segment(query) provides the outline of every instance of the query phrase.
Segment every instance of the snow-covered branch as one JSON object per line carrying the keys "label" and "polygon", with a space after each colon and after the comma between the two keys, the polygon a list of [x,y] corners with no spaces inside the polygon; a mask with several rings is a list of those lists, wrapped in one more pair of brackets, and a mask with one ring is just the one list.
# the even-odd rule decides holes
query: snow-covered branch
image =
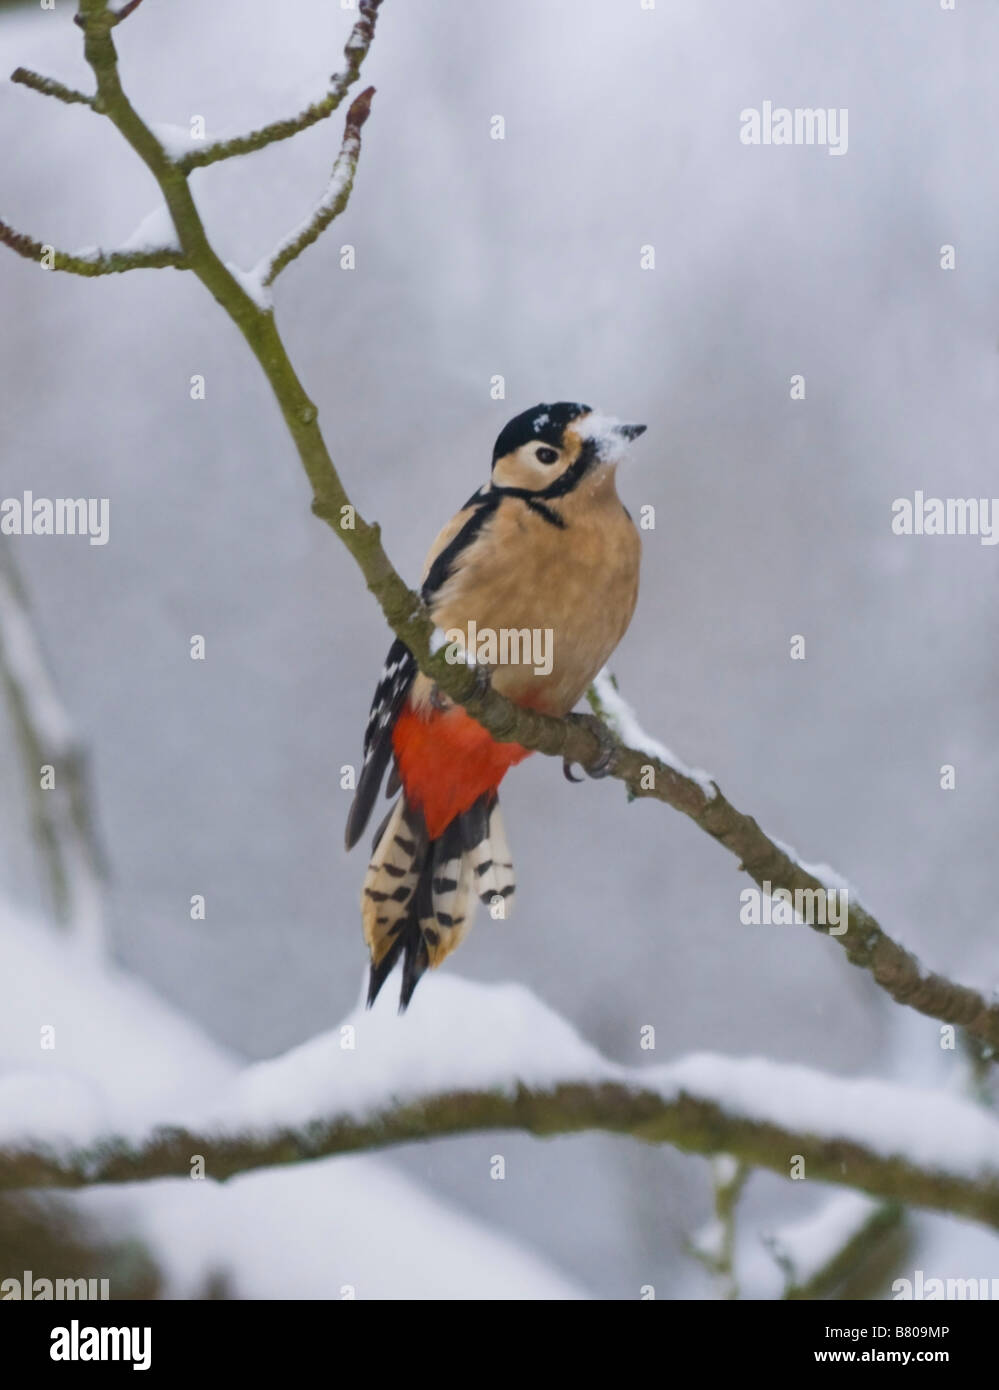
{"label": "snow-covered branch", "polygon": [[825,1298],[882,1251],[886,1238],[898,1231],[906,1209],[894,1201],[874,1201],[854,1193],[842,1193],[825,1205],[817,1214],[772,1233],[767,1240],[767,1245],[783,1273],[785,1282],[783,1298],[792,1301]]}
{"label": "snow-covered branch", "polygon": [[189,150],[178,157],[176,163],[185,173],[224,160],[250,153],[291,137],[330,116],[340,105],[351,86],[357,81],[361,66],[373,39],[380,0],[359,0],[359,17],[353,27],[344,49],[345,70],[331,78],[329,90],[324,97],[293,117],[276,121],[247,134],[230,138]]}
{"label": "snow-covered branch", "polygon": [[139,269],[185,268],[185,258],[180,248],[165,246],[141,250],[122,249],[111,251],[96,249],[84,252],[67,253],[18,231],[0,219],[0,241],[23,257],[33,261],[45,269],[58,270],[86,277],[93,277]]}
{"label": "snow-covered branch", "polygon": [[[71,1187],[190,1175],[193,1156],[203,1156],[205,1176],[221,1181],[250,1170],[474,1132],[514,1129],[541,1136],[599,1130],[701,1154],[727,1154],[749,1166],[848,1187],[879,1198],[945,1211],[999,1227],[999,1121],[967,1100],[939,1091],[824,1075],[810,1068],[698,1053],[654,1068],[613,1064],[581,1039],[571,1026],[519,985],[487,986],[435,975],[403,1020],[386,1004],[366,1013],[362,1005],[339,1027],[277,1059],[249,1067],[219,1094],[160,1117],[162,1123],[150,1130],[147,1115],[117,1114],[115,1132],[108,1132],[105,1106],[89,1087],[74,1098],[72,1077],[0,1077],[0,1188]],[[59,1120],[48,1087],[60,1086]]]}
{"label": "snow-covered branch", "polygon": [[707,798],[713,798],[717,790],[711,776],[702,770],[689,767],[661,742],[644,731],[631,707],[620,693],[617,680],[607,667],[598,673],[586,694],[587,700],[593,710],[613,732],[621,743],[630,748],[650,755],[682,776],[698,783]]}
{"label": "snow-covered branch", "polygon": [[[451,1204],[448,1194],[402,1174],[381,1155],[356,1155],[253,1171],[227,1183],[187,1179],[0,1196],[0,1281],[25,1269],[38,1273],[111,1276],[111,1297],[202,1298],[223,1283],[231,1297],[341,1299],[348,1284],[359,1298],[425,1298],[579,1298],[586,1291],[513,1237]],[[279,1065],[283,1109],[278,1117],[265,1068],[252,1070],[123,967],[82,961],[63,936],[20,913],[0,896],[0,1148],[16,1134],[85,1147],[100,1133],[126,1134],[136,1142],[158,1121],[195,1123],[194,1114],[218,1115],[227,1096],[249,1123],[292,1123],[307,1112],[308,1051]],[[358,1031],[356,1051],[341,1051],[337,1034],[332,1065],[341,1104],[360,1107],[362,1089],[384,1097],[377,1074],[385,1066],[390,1085],[412,1090],[413,1078],[398,1075],[408,1041],[390,1005],[378,1025],[369,1014]],[[44,1230],[12,1232],[13,1211],[20,1224],[56,1223],[57,1251]],[[39,1049],[39,1024],[52,1024],[50,1050]],[[451,1027],[460,1021],[456,995],[445,1013]],[[77,1248],[74,1233],[93,1247],[93,1256]],[[471,993],[466,1008],[479,1009],[482,995]],[[327,1072],[331,1062],[317,1052],[316,1066]],[[428,1037],[418,1063],[427,1066]],[[481,1050],[487,1039],[479,1032],[474,1045]]]}
{"label": "snow-covered branch", "polygon": [[259,279],[264,287],[270,286],[281,271],[319,237],[326,228],[345,208],[350,196],[361,146],[360,130],[369,116],[374,87],[369,87],[354,100],[348,112],[341,149],[335,162],[327,188],[307,221],[276,247]]}
{"label": "snow-covered branch", "polygon": [[[830,891],[847,889],[848,907],[844,931],[842,922],[834,932],[830,921],[807,923],[813,930],[828,935],[844,949],[850,962],[868,971],[893,1000],[946,1023],[962,1026],[980,1045],[979,1055],[993,1061],[999,1051],[999,1004],[978,990],[952,981],[924,967],[915,955],[887,934],[842,877],[826,864],[805,863],[787,844],[766,834],[752,817],[740,812],[725,798],[708,774],[688,767],[643,731],[631,709],[619,694],[614,678],[606,671],[599,675],[587,697],[602,719],[631,746],[621,746],[611,760],[610,773],[625,782],[630,797],[655,797],[682,811],[740,860],[740,868],[769,893],[826,895]],[[525,736],[516,739],[534,747]]]}

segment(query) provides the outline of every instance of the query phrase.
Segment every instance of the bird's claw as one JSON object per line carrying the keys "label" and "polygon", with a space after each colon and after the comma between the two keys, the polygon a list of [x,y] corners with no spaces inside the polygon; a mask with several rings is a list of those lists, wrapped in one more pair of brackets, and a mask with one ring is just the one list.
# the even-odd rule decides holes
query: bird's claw
{"label": "bird's claw", "polygon": [[[466,668],[472,672],[474,681],[474,688],[471,694],[470,699],[480,699],[489,693],[491,686],[491,675],[489,667],[479,664],[468,663]],[[442,691],[435,681],[431,688],[430,695],[431,705],[436,709],[443,712],[453,707],[454,701]]]}
{"label": "bird's claw", "polygon": [[483,697],[488,693],[491,687],[491,674],[488,666],[477,663],[470,668],[474,672],[475,686],[475,693],[477,697]]}
{"label": "bird's claw", "polygon": [[[592,767],[584,767],[583,771],[592,779],[600,779],[612,773],[620,744],[612,731],[604,721],[595,715],[582,713],[569,716],[575,722],[582,723],[591,730],[599,742],[601,751]],[[583,779],[572,776],[571,771],[572,764],[570,760],[563,760],[563,771],[568,781],[578,782]]]}

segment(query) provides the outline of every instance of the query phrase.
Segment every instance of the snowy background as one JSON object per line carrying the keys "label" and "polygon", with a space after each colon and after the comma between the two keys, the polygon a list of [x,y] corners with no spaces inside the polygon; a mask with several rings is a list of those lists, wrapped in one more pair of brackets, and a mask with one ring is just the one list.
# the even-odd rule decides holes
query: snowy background
{"label": "snowy background", "polygon": [[[387,0],[363,79],[378,88],[349,211],[277,286],[278,319],[354,502],[382,524],[389,554],[411,580],[436,529],[486,476],[493,439],[506,418],[541,399],[580,398],[650,426],[620,487],[629,508],[655,505],[637,616],[613,666],[644,724],[783,840],[843,871],[887,928],[937,968],[989,990],[996,982],[992,869],[996,831],[997,551],[971,538],[896,538],[889,525],[896,496],[994,496],[999,372],[999,187],[994,168],[999,15],[983,1],[898,7],[882,0],[685,3]],[[343,854],[340,766],[358,761],[367,706],[389,637],[348,555],[309,514],[306,483],[259,371],[237,334],[195,279],[165,270],[85,282],[0,256],[3,495],[110,497],[111,544],[26,537],[14,545],[66,702],[92,749],[95,788],[110,862],[113,956],[161,998],[163,1014],[144,1002],[121,1034],[155,1072],[175,1055],[176,1077],[271,1057],[337,1025],[356,1005],[364,962],[356,902],[364,859]],[[521,892],[510,923],[480,922],[447,973],[470,981],[521,983],[614,1062],[650,1067],[702,1050],[950,1088],[961,1081],[934,1024],[894,1010],[835,946],[805,931],[739,925],[741,875],[710,839],[663,806],[626,803],[618,784],[565,785],[557,762],[535,757],[509,777],[503,796]],[[350,1279],[351,1249],[381,1251],[362,1272],[376,1296],[436,1294],[614,1297],[707,1295],[710,1283],[683,1246],[709,1215],[708,1164],[621,1138],[479,1136],[318,1165],[288,1189],[288,1175],[256,1175],[215,1192],[217,1249],[206,1250],[186,1192],[89,1194],[82,1203],[150,1240],[181,1293],[225,1265],[241,1293],[325,1296]],[[293,112],[323,91],[354,17],[329,0],[149,1],[117,32],[126,86],[145,118],[226,135]],[[62,248],[121,244],[156,205],[159,191],[106,121],[0,84],[5,218]],[[305,214],[326,181],[342,128],[339,116],[288,143],[195,174],[192,187],[222,256],[248,268]],[[19,915],[45,913],[13,736],[0,738],[0,880],[12,910],[4,940],[29,939],[38,970],[62,968]],[[3,70],[22,63],[89,90],[77,31],[62,0],[51,13],[29,4],[0,15]],[[741,145],[739,111],[763,103],[849,108],[849,153]],[[999,1275],[999,1242],[937,1217],[923,1222],[898,1271]],[[758,1176],[747,1189],[745,1238],[819,1209],[827,1193]],[[298,1204],[300,1238],[240,1246],[241,1205]],[[82,989],[74,973],[57,1007],[109,1018],[136,978]],[[123,1044],[105,1039],[100,1062],[37,1057],[110,1083]],[[0,1010],[0,1042],[22,1056],[12,1010]],[[53,1121],[81,1101],[67,1088],[52,1091]],[[206,636],[207,661],[189,660],[191,634]],[[941,244],[956,245],[957,270],[939,269]],[[341,243],[356,246],[356,270],[339,270]],[[957,766],[956,791],[940,790],[941,764]],[[806,637],[807,661],[789,660],[791,635]],[[206,895],[206,921],[189,919],[193,893]],[[793,373],[806,376],[806,401],[788,397]],[[507,1179],[491,1181],[489,1158],[504,1153]],[[206,400],[190,400],[191,375],[205,376]],[[506,140],[488,138],[492,115],[505,116]],[[656,1052],[639,1050],[645,1024],[656,1027]],[[493,375],[506,377],[506,401],[489,399]]]}

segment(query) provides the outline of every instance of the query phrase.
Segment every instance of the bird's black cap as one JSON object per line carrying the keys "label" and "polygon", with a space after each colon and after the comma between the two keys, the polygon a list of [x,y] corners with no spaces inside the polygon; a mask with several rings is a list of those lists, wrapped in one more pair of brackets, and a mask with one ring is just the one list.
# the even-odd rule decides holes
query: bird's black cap
{"label": "bird's black cap", "polygon": [[527,443],[537,440],[557,447],[561,446],[565,427],[574,420],[590,411],[591,407],[585,404],[570,402],[559,402],[552,404],[540,404],[519,414],[508,422],[497,438],[493,452],[493,463]]}

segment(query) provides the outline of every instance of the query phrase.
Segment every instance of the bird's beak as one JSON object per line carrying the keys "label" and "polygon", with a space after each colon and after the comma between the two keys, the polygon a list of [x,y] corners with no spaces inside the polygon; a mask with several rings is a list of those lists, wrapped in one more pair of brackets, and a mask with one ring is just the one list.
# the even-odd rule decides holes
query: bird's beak
{"label": "bird's beak", "polygon": [[613,417],[606,416],[593,412],[584,423],[585,435],[591,442],[598,460],[603,463],[612,464],[619,462],[623,459],[631,442],[645,432],[646,426],[623,423]]}

